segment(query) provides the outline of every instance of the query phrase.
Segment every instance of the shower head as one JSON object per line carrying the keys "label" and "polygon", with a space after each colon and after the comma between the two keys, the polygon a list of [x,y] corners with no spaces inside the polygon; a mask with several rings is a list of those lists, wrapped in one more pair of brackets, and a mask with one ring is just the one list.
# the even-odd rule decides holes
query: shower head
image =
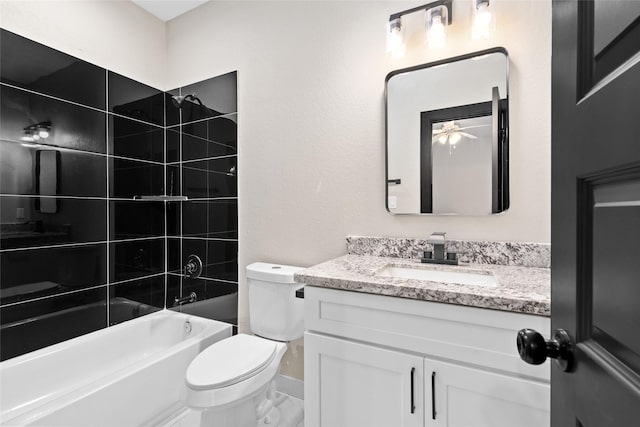
{"label": "shower head", "polygon": [[176,95],[172,96],[172,101],[175,107],[179,109],[181,109],[183,105],[184,101],[189,100],[194,101],[203,106],[203,105],[201,101],[194,93],[191,94],[185,95]]}

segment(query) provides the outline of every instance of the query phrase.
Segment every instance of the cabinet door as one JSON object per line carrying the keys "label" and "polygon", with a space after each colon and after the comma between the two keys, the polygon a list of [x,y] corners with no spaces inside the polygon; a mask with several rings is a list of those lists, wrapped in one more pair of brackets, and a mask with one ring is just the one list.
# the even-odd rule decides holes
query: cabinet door
{"label": "cabinet door", "polygon": [[423,358],[400,352],[307,332],[305,338],[305,427],[381,427],[424,426],[423,373]]}
{"label": "cabinet door", "polygon": [[550,425],[550,384],[510,376],[495,372],[443,362],[425,359],[426,427],[542,427]]}

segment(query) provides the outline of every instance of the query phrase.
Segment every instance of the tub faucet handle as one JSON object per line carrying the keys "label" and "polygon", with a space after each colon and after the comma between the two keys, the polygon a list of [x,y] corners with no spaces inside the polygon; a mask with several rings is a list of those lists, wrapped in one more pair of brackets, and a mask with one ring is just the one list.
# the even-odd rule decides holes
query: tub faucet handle
{"label": "tub faucet handle", "polygon": [[199,277],[202,272],[203,265],[201,259],[196,255],[193,254],[188,257],[186,265],[184,267],[184,273],[187,277],[194,278]]}

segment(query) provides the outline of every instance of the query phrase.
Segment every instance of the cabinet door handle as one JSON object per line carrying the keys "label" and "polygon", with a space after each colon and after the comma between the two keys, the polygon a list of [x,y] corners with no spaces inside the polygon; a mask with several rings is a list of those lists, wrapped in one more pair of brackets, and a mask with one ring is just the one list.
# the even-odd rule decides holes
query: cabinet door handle
{"label": "cabinet door handle", "polygon": [[436,410],[435,389],[435,379],[436,373],[432,371],[431,380],[431,385],[432,391],[431,395],[432,399],[432,419],[435,420],[436,418]]}
{"label": "cabinet door handle", "polygon": [[410,383],[410,389],[411,387],[410,394],[411,396],[410,401],[411,399],[410,406],[410,413],[413,414],[415,413],[414,394],[414,378],[415,368],[413,367],[411,368]]}

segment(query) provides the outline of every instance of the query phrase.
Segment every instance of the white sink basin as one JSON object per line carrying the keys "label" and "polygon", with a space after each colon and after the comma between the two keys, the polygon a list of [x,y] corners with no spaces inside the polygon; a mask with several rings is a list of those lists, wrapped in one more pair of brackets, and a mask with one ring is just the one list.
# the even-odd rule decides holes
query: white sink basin
{"label": "white sink basin", "polygon": [[496,287],[497,283],[495,278],[490,272],[486,272],[486,274],[478,273],[424,269],[405,267],[387,266],[376,273],[377,276],[422,280],[434,282],[448,283],[460,285],[468,285],[490,287]]}

